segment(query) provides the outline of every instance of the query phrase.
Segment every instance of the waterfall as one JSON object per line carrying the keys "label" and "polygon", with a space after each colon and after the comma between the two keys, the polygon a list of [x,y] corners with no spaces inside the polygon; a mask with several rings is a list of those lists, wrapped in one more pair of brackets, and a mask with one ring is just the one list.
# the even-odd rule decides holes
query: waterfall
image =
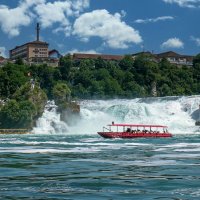
{"label": "waterfall", "polygon": [[173,134],[181,134],[198,133],[200,132],[199,127],[195,126],[195,122],[194,113],[198,110],[200,102],[200,96],[192,96],[188,97],[165,97],[161,98],[157,97],[151,98],[140,98],[128,100],[126,99],[100,100],[85,100],[80,103],[81,110],[80,115],[80,119],[73,125],[68,125],[60,120],[60,115],[56,111],[56,107],[54,103],[50,102],[46,108],[44,113],[42,117],[37,121],[37,125],[33,130],[34,133],[50,133],[77,134],[95,134],[99,131],[101,131],[103,126],[109,124],[113,121],[116,123],[148,124],[161,125],[165,125],[169,127],[169,131]]}
{"label": "waterfall", "polygon": [[45,107],[45,110],[42,116],[42,117],[39,118],[36,123],[36,127],[33,128],[32,133],[39,134],[50,134],[61,133],[65,133],[68,131],[68,127],[67,124],[61,121],[60,120],[60,115],[56,110],[57,106],[55,105],[54,101],[49,101]]}

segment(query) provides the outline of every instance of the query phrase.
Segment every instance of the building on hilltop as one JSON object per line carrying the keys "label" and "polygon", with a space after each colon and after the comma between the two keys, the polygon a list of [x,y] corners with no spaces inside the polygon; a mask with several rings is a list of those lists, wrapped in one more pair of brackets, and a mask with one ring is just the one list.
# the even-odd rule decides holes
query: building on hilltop
{"label": "building on hilltop", "polygon": [[[172,51],[165,52],[157,54],[155,54],[149,51],[145,51],[147,52],[140,52],[130,55],[132,56],[134,60],[140,55],[144,55],[149,57],[150,60],[158,63],[159,62],[163,59],[167,59],[171,64],[175,64],[179,67],[186,65],[184,66],[192,67],[193,63],[194,56],[184,55],[182,55]],[[122,55],[115,55],[97,54],[90,54],[78,53],[74,53],[72,56],[73,60],[80,61],[78,60],[89,59],[95,59],[100,58],[106,61],[119,61],[123,59],[125,57]]]}
{"label": "building on hilltop", "polygon": [[146,52],[139,52],[135,54],[132,54],[133,58],[135,59],[137,56],[142,55],[150,56],[152,60],[156,62],[160,62],[162,59],[166,59],[172,64],[174,64],[178,66],[178,67],[185,66],[183,65],[190,67],[192,66],[193,62],[193,60],[194,56],[182,55],[179,54],[175,52],[171,51],[161,53],[157,54],[152,53],[148,51]]}
{"label": "building on hilltop", "polygon": [[96,59],[101,58],[102,60],[111,61],[119,61],[123,59],[124,57],[125,56],[117,55],[113,55],[97,54],[90,54],[78,53],[74,53],[72,56],[73,60],[77,60],[90,59]]}
{"label": "building on hilltop", "polygon": [[[161,60],[165,58],[166,59],[172,64],[174,64],[179,67],[184,66],[192,67],[193,63],[194,56],[184,55],[182,55],[172,51],[165,52],[157,54],[155,54],[149,51],[145,51],[147,52],[139,52],[131,55],[134,60],[139,56],[142,55],[148,56],[150,60],[155,62],[157,63],[161,61]],[[72,56],[73,60],[80,61],[78,60],[89,59],[95,59],[100,58],[106,61],[119,61],[123,59],[125,57],[122,55],[115,55],[97,54],[90,54],[78,53],[74,53]]]}
{"label": "building on hilltop", "polygon": [[[19,46],[16,46],[14,49],[10,50],[10,59],[14,61],[15,60],[19,58],[21,58],[26,62],[31,65],[32,64],[46,64],[54,66],[58,66],[59,60],[53,59],[48,55],[51,55],[51,51],[49,51],[49,44],[46,42],[40,41],[40,28],[39,23],[37,23],[36,32],[36,40],[31,42],[29,42]],[[55,49],[54,51],[56,51]]]}
{"label": "building on hilltop", "polygon": [[156,54],[158,61],[160,61],[164,58],[168,60],[171,64],[174,64],[178,66],[182,66],[184,65],[190,67],[192,67],[193,63],[193,60],[194,56],[182,55],[179,54],[172,51],[167,51],[169,52],[159,53],[161,54]]}
{"label": "building on hilltop", "polygon": [[37,23],[37,29],[36,27],[37,32],[37,36],[36,41],[29,42],[19,46],[16,46],[14,49],[10,50],[10,59],[12,60],[16,60],[17,58],[21,58],[28,62],[32,62],[34,60],[42,60],[48,58],[48,48],[49,44],[45,42],[41,41],[40,40],[39,32],[40,30],[39,23]]}

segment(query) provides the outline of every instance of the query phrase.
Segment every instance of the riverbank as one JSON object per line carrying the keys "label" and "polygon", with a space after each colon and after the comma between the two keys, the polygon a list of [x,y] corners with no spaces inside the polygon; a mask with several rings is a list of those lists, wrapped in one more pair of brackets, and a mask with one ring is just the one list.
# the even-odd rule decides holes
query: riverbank
{"label": "riverbank", "polygon": [[28,129],[0,129],[0,134],[29,134],[32,132]]}

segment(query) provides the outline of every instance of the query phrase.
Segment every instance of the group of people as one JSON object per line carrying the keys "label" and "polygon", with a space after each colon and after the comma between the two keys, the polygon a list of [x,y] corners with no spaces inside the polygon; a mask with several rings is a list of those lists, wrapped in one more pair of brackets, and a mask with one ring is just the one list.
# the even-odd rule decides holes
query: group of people
{"label": "group of people", "polygon": [[[159,131],[145,130],[145,129],[141,131],[140,129],[135,130],[131,130],[131,128],[127,128],[126,132],[131,133],[160,133],[160,131]],[[164,133],[168,132],[164,130],[163,133]]]}

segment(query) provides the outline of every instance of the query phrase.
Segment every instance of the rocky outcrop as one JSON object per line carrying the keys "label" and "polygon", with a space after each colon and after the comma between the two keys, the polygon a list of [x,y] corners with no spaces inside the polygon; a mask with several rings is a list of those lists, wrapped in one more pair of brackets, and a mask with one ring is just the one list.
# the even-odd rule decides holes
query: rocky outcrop
{"label": "rocky outcrop", "polygon": [[39,86],[37,83],[33,85],[32,83],[27,83],[16,91],[16,93],[12,97],[18,101],[22,101],[27,100],[31,102],[35,107],[36,109],[36,113],[35,117],[37,117],[37,118],[41,116],[43,112],[47,101],[47,97],[45,93]]}
{"label": "rocky outcrop", "polygon": [[198,121],[196,121],[195,124],[196,126],[200,126],[200,120]]}
{"label": "rocky outcrop", "polygon": [[79,118],[80,116],[80,107],[76,102],[71,100],[71,91],[68,86],[64,83],[58,83],[58,84],[54,86],[53,91],[54,100],[56,104],[58,107],[58,112],[62,113],[61,114],[61,121],[63,121],[67,123],[69,125],[74,125]]}
{"label": "rocky outcrop", "polygon": [[64,107],[61,111],[60,109],[61,117],[61,121],[63,121],[67,123],[68,125],[72,125],[76,124],[76,123],[80,118],[80,104],[79,106],[76,102],[72,101],[72,102],[67,103],[65,109]]}
{"label": "rocky outcrop", "polygon": [[47,97],[43,90],[36,84],[32,85],[31,83],[27,83],[18,89],[14,94],[11,99],[7,101],[4,105],[0,107],[0,128],[7,128],[14,129],[12,128],[25,129],[32,129],[35,124],[36,120],[42,115],[47,101]]}
{"label": "rocky outcrop", "polygon": [[200,126],[200,106],[199,104],[199,109],[195,110],[191,115],[192,119],[196,121],[195,124],[196,126]]}

